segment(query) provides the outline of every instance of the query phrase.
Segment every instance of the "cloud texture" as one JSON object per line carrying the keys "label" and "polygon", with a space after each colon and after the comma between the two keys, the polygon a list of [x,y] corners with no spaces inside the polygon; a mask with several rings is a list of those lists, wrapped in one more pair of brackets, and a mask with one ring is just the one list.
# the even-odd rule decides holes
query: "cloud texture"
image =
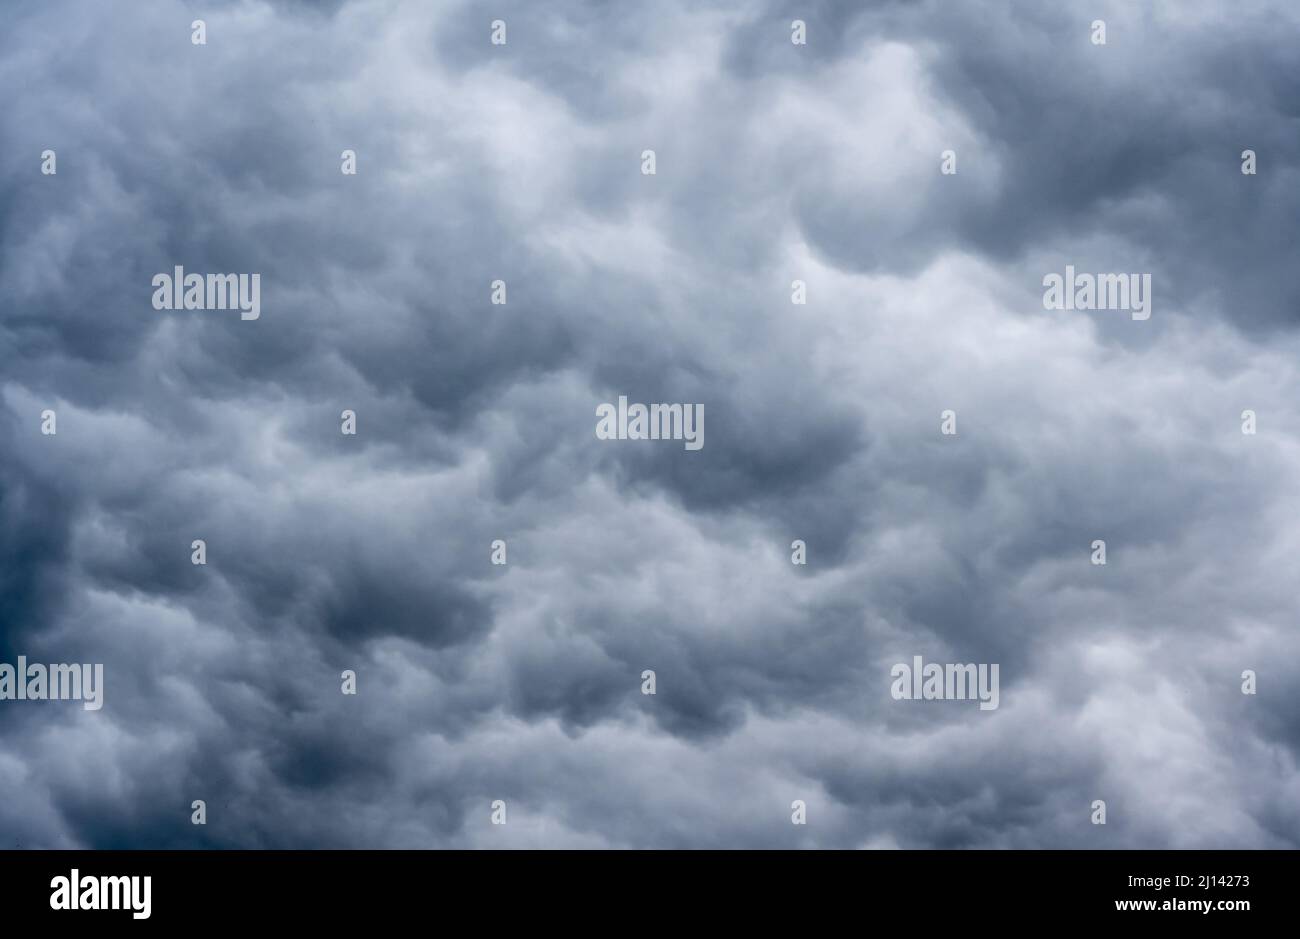
{"label": "cloud texture", "polygon": [[[0,836],[25,847],[1300,847],[1300,650],[1294,590],[1300,563],[1300,265],[1296,264],[1300,10],[1291,2],[1041,3],[408,3],[357,0],[332,3],[162,3],[143,11],[90,2],[12,6],[0,36],[0,453],[0,661],[105,662],[105,706],[0,701]],[[1001,707],[891,700],[889,667],[912,660],[1001,663]],[[1041,277],[1065,268],[1153,273],[1153,316],[1043,309]],[[151,276],[173,269],[262,274],[262,316],[152,309]],[[596,440],[595,406],[617,400],[703,403],[707,445]],[[958,436],[938,433],[942,410],[958,412]],[[508,542],[508,565],[488,563],[493,539]],[[1093,539],[1108,542],[1107,566],[1088,563]],[[357,151],[358,175],[339,173],[341,150]],[[493,18],[508,22],[506,46],[488,42]],[[339,434],[341,410],[357,412],[357,436]],[[358,695],[339,694],[342,670],[357,671]],[[490,825],[492,800],[508,802],[508,825]],[[808,22],[807,46],[789,42],[794,17]],[[1244,148],[1258,151],[1258,175],[1239,172]],[[208,542],[208,565],[189,563],[194,538]],[[58,435],[40,434],[42,410],[58,412]],[[1241,694],[1242,670],[1258,671],[1259,694]],[[190,824],[191,800],[207,801],[208,824]],[[790,564],[791,540],[807,542],[807,566]],[[44,149],[57,151],[58,175],[39,174]],[[1088,41],[1094,18],[1107,20],[1107,45]],[[1241,434],[1242,410],[1258,412],[1259,434]],[[938,172],[944,149],[958,152],[957,175]],[[192,19],[206,20],[207,45],[190,44]],[[794,799],[808,803],[808,825],[790,825]],[[1089,823],[1094,799],[1108,803],[1107,825]],[[656,670],[657,695],[641,695],[642,670]],[[656,150],[657,174],[641,175],[642,150]],[[508,283],[508,304],[489,303],[495,279]],[[807,305],[789,302],[794,279],[807,282]]]}

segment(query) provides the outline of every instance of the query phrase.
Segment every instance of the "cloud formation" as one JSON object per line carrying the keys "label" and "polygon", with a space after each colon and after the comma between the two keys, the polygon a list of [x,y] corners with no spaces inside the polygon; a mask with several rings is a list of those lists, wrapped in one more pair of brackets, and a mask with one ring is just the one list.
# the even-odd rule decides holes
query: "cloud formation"
{"label": "cloud formation", "polygon": [[[1279,0],[1227,12],[1221,4],[835,3],[502,4],[353,2],[159,4],[145,17],[72,1],[7,10],[0,38],[0,138],[0,659],[105,663],[105,707],[92,713],[66,702],[0,702],[0,837],[27,847],[1300,847],[1300,659],[1292,585],[1300,552],[1300,342],[1297,338],[1296,8]],[[1001,706],[892,700],[889,667],[913,659],[1001,663]],[[1042,308],[1042,276],[1065,268],[1152,273],[1153,316]],[[595,406],[616,399],[704,404],[707,446],[595,439]],[[261,316],[151,308],[151,276],[173,269],[261,273]],[[1093,18],[1108,21],[1106,46],[1088,41]],[[807,21],[807,46],[789,42],[793,17]],[[358,435],[339,434],[341,410],[356,411]],[[958,412],[958,435],[939,434],[943,410]],[[1107,541],[1107,566],[1089,563],[1092,540]],[[207,801],[207,825],[190,824],[191,800]],[[489,563],[492,540],[508,542],[508,564]],[[1245,148],[1258,151],[1258,175],[1239,172]],[[492,800],[508,802],[508,824],[490,824]],[[1259,694],[1241,694],[1242,670],[1258,672]],[[207,541],[208,565],[190,564],[194,538]],[[357,175],[339,173],[342,150],[357,151]],[[807,542],[808,565],[790,564],[792,540]],[[794,799],[808,803],[808,825],[790,825]],[[42,150],[57,151],[57,175],[40,174]],[[509,24],[505,46],[488,41],[496,17]],[[40,433],[44,409],[58,412],[58,435]],[[1107,825],[1089,823],[1093,800],[1107,801]],[[358,694],[340,694],[342,670],[356,671]],[[193,19],[206,20],[207,45],[190,43]],[[939,173],[945,149],[957,151],[957,175]],[[1240,433],[1244,409],[1258,413],[1258,434]],[[495,279],[508,283],[507,305],[489,302]],[[791,304],[791,281],[807,283],[807,305]],[[641,694],[642,670],[656,670],[657,694]],[[642,150],[656,150],[656,175],[641,174]]]}

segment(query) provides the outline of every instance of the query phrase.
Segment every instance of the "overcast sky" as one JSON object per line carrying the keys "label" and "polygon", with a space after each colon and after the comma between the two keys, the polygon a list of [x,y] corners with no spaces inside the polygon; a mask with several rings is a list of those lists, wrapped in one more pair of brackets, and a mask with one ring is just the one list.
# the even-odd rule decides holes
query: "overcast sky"
{"label": "overcast sky", "polygon": [[[1291,0],[1223,2],[449,2],[213,3],[11,3],[0,22],[0,661],[105,663],[104,708],[63,701],[0,701],[0,836],[8,847],[1011,847],[1140,848],[1300,847],[1300,526],[1300,264],[1299,9]],[[1081,271],[1151,273],[1153,314],[1044,309],[1042,278],[1070,263]],[[595,438],[596,406],[620,397],[704,405],[705,445]],[[890,667],[919,655],[938,663],[998,663],[1001,705],[892,699]],[[261,316],[152,308],[153,275],[186,271],[261,273]],[[940,434],[941,411],[957,412],[957,435]],[[207,565],[191,564],[192,540],[207,541]],[[357,435],[339,432],[343,409],[356,411]],[[340,172],[342,150],[356,150],[357,175]],[[807,542],[807,565],[791,564],[792,540]],[[1107,541],[1107,565],[1091,564],[1093,540]],[[508,564],[490,563],[493,540],[506,541]]]}

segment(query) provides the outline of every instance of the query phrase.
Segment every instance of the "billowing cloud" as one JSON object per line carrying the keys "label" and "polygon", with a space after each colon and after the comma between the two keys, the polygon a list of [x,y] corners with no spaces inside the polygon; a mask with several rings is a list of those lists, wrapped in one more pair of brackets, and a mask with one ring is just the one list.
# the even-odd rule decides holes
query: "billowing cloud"
{"label": "billowing cloud", "polygon": [[[28,847],[1300,847],[1300,659],[1291,586],[1300,550],[1300,379],[1293,235],[1300,154],[1294,144],[1296,10],[1279,1],[1225,14],[1219,4],[842,3],[750,4],[439,4],[165,3],[134,17],[88,2],[8,10],[0,41],[0,137],[0,661],[103,662],[106,704],[0,700],[0,835]],[[1042,277],[1066,267],[1153,275],[1153,313],[1044,309]],[[152,277],[180,265],[190,272],[259,272],[262,314],[152,308]],[[596,408],[618,399],[702,404],[706,443],[596,439]],[[1000,706],[892,698],[892,665],[924,661],[1000,665]],[[1108,21],[1107,45],[1089,42],[1092,19]],[[792,18],[807,22],[807,46],[790,43]],[[191,825],[192,800],[207,801],[207,825]],[[1257,151],[1258,174],[1241,174],[1242,150]],[[207,565],[191,564],[192,540],[207,542]],[[339,172],[344,149],[357,152],[357,175]],[[339,433],[343,410],[356,412],[358,434]],[[495,799],[508,803],[507,825],[490,824]],[[792,801],[807,803],[807,825],[791,825]]]}

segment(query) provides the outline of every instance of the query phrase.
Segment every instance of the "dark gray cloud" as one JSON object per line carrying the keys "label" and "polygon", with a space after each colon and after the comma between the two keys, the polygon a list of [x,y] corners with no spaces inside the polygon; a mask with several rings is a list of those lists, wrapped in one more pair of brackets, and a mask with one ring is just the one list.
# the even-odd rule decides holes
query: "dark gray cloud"
{"label": "dark gray cloud", "polygon": [[[0,41],[0,81],[12,91],[0,124],[0,658],[104,662],[106,706],[0,701],[0,837],[41,847],[1296,847],[1300,683],[1292,595],[1300,504],[1296,294],[1295,10],[1281,1],[1225,12],[1217,4],[839,3],[772,4],[355,3],[168,3],[132,18],[86,2],[8,10]],[[1040,278],[1065,266],[1153,273],[1154,316],[1043,310]],[[913,659],[1000,664],[1000,708],[890,699],[890,666]],[[152,275],[173,269],[261,273],[263,315],[151,309]],[[595,439],[595,405],[617,399],[704,404],[705,446]],[[808,22],[808,46],[789,43],[792,18]],[[942,410],[958,412],[958,436],[939,435]],[[358,413],[358,436],[338,433],[343,408]],[[939,174],[939,153],[957,150],[958,175]],[[191,800],[207,800],[208,825],[190,825]],[[1259,175],[1239,173],[1244,148],[1258,151]],[[492,800],[508,801],[508,825],[489,824]],[[358,175],[339,174],[341,150],[357,151]],[[1096,17],[1108,20],[1107,46],[1087,41]],[[1088,563],[1093,539],[1107,540],[1108,565]],[[190,564],[192,539],[208,542],[208,566]],[[1107,826],[1088,823],[1093,799],[1107,800]],[[808,803],[808,826],[789,824],[793,799]],[[343,669],[357,671],[359,694],[339,694]],[[1246,668],[1259,672],[1259,695],[1239,693]],[[58,151],[57,176],[39,174],[45,148]],[[489,563],[494,538],[508,542],[508,565]],[[44,409],[58,411],[58,435],[39,433]],[[792,540],[807,542],[808,566],[790,564]],[[1258,412],[1259,434],[1240,433],[1242,410]],[[507,45],[488,43],[496,17],[507,20]],[[640,174],[642,150],[656,150],[658,174]],[[489,302],[493,280],[508,282],[508,304]],[[657,671],[657,695],[639,693],[645,668]],[[207,20],[207,46],[189,40],[196,17]],[[807,305],[789,302],[794,279],[807,282]]]}

